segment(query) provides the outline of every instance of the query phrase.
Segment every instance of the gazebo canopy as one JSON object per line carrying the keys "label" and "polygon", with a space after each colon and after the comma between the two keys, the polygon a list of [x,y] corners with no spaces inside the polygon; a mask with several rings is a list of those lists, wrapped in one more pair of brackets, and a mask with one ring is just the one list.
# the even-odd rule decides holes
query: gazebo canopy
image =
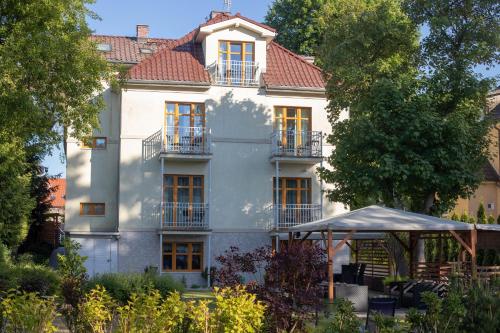
{"label": "gazebo canopy", "polygon": [[313,222],[306,223],[290,228],[290,231],[299,232],[311,232],[331,230],[332,231],[346,232],[354,230],[357,232],[380,232],[413,231],[466,231],[474,229],[474,225],[427,215],[414,213],[380,206],[376,205],[372,205],[332,217]]}

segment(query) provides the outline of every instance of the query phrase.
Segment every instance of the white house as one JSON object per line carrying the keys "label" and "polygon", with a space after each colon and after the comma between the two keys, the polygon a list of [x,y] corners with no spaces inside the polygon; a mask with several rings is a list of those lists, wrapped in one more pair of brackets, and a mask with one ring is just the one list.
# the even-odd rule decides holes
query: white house
{"label": "white house", "polygon": [[322,194],[323,185],[315,172],[332,149],[324,140],[330,129],[326,111],[325,85],[319,68],[273,41],[276,30],[237,14],[212,12],[209,20],[179,39],[150,38],[146,25],[137,25],[137,37],[93,35],[98,48],[108,61],[128,65],[128,80],[120,92],[110,88],[103,92],[107,108],[101,112],[101,129],[85,142],[67,138],[67,179],[65,232],[82,244],[82,253],[88,256],[88,273],[141,271],[150,266],[185,279],[190,284],[204,282],[200,273],[214,264],[214,258],[233,245],[247,251],[265,245],[279,246],[279,239],[287,240],[289,227],[344,212],[344,205],[329,202]]}

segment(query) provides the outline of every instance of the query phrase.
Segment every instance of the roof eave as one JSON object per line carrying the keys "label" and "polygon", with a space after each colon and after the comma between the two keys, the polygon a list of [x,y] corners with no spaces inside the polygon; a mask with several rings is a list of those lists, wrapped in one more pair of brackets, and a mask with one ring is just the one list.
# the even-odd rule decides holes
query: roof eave
{"label": "roof eave", "polygon": [[302,87],[282,86],[278,86],[266,85],[266,91],[270,93],[295,93],[299,92],[301,93],[318,94],[325,95],[326,91],[325,88],[313,87]]}
{"label": "roof eave", "polygon": [[154,86],[169,87],[188,88],[192,88],[209,89],[211,85],[210,82],[186,81],[159,80],[148,80],[132,79],[128,79],[125,84],[131,86]]}
{"label": "roof eave", "polygon": [[219,30],[233,26],[237,27],[241,27],[259,33],[260,37],[265,38],[270,41],[276,36],[276,32],[269,30],[257,25],[239,18],[234,18],[232,19],[200,27],[196,36],[196,42],[202,42],[205,37]]}

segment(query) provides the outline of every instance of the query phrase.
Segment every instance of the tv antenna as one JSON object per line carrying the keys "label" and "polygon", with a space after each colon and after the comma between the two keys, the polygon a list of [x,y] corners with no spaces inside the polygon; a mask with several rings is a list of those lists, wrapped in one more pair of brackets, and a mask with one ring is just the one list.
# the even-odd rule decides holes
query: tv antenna
{"label": "tv antenna", "polygon": [[224,10],[227,12],[231,12],[231,8],[232,2],[231,0],[224,0]]}

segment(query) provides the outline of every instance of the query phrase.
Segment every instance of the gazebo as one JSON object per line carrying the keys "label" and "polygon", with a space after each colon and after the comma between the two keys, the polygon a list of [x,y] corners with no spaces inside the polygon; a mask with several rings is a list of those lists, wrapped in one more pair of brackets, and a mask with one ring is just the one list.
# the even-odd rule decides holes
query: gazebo
{"label": "gazebo", "polygon": [[[417,243],[422,234],[435,234],[450,233],[452,237],[456,239],[462,247],[461,254],[465,251],[471,255],[471,274],[474,279],[477,275],[477,256],[478,232],[492,247],[500,249],[500,240],[492,234],[500,231],[500,225],[475,225],[422,214],[413,213],[401,210],[372,205],[353,211],[317,221],[303,224],[290,228],[290,235],[295,232],[305,233],[301,240],[305,240],[314,232],[320,232],[323,236],[326,232],[328,267],[328,293],[329,301],[333,303],[334,295],[333,263],[336,253],[357,233],[391,233],[409,254],[410,262],[410,277],[413,278],[415,266],[415,256]],[[344,238],[334,246],[333,240],[334,233],[344,233]],[[409,234],[408,243],[399,238],[396,233],[404,232]]]}

